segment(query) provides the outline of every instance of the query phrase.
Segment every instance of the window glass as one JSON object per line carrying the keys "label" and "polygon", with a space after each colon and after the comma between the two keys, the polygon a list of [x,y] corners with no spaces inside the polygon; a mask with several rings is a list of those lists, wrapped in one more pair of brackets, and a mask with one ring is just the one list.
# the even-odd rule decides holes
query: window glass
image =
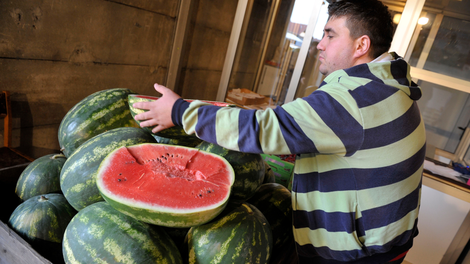
{"label": "window glass", "polygon": [[318,60],[318,52],[317,45],[321,40],[323,36],[323,31],[324,27],[327,22],[328,18],[328,2],[325,2],[321,9],[319,17],[315,28],[313,33],[313,37],[311,41],[303,69],[302,70],[301,77],[297,88],[295,98],[307,96],[318,88],[322,81],[323,81],[324,77],[319,71],[320,62]]}
{"label": "window glass", "polygon": [[226,98],[227,102],[233,102],[246,108],[263,109],[269,107],[273,108],[284,103],[286,95],[292,76],[308,23],[314,6],[319,3],[309,0],[277,0],[271,1],[256,0],[250,1],[242,30],[241,37],[230,78]]}
{"label": "window glass", "polygon": [[[407,52],[405,57],[412,67],[422,70],[418,83],[422,89],[424,95],[418,102],[425,124],[427,132],[427,144],[440,149],[455,154],[466,128],[470,126],[470,104],[469,93],[460,91],[455,87],[463,87],[470,79],[470,0],[453,1],[427,0],[422,11]],[[441,85],[433,84],[433,73],[441,74],[445,77],[439,78]]]}
{"label": "window glass", "polygon": [[451,17],[440,14],[435,14],[428,12],[423,12],[422,17],[428,18],[428,22],[423,25],[419,25],[419,34],[415,44],[409,61],[412,66],[431,71],[466,80],[470,80],[470,21],[466,19]]}
{"label": "window glass", "polygon": [[421,88],[423,93],[422,97],[417,101],[426,127],[426,132],[427,142],[435,147],[449,152],[454,153],[459,143],[465,129],[468,125],[470,117],[470,101],[469,94],[457,90],[420,80],[418,84]]}

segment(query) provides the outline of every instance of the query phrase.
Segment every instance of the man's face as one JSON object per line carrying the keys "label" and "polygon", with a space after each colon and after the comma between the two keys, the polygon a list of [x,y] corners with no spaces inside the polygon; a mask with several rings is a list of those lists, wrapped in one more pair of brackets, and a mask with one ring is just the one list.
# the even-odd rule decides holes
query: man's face
{"label": "man's face", "polygon": [[341,69],[345,69],[354,66],[355,40],[351,38],[349,30],[346,25],[346,17],[331,17],[324,28],[324,35],[321,41],[318,43],[317,48],[320,52],[319,55],[319,59],[321,63],[319,69],[322,74],[326,76],[335,71]]}

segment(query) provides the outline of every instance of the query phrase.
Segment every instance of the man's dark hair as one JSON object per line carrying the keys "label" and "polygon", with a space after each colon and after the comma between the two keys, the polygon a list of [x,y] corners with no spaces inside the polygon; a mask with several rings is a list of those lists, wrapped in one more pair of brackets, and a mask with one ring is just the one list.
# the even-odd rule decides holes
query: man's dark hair
{"label": "man's dark hair", "polygon": [[357,38],[364,35],[370,36],[371,44],[371,55],[374,59],[390,49],[393,36],[393,28],[392,19],[387,7],[381,2],[377,0],[340,0],[329,4],[328,10],[329,17],[346,17],[347,19],[346,25],[350,31],[351,38]]}

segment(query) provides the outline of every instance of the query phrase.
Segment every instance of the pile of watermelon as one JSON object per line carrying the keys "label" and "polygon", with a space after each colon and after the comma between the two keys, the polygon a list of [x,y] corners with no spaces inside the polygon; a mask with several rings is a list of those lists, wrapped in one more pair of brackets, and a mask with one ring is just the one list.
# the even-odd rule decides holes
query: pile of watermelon
{"label": "pile of watermelon", "polygon": [[[62,154],[44,156],[33,161],[19,177],[15,192],[23,202],[10,215],[9,226],[35,247],[48,249],[39,252],[56,263],[277,263],[295,263],[296,257],[292,234],[291,195],[288,189],[275,181],[272,170],[260,155],[229,150],[187,134],[182,128],[176,127],[154,134],[149,129],[140,127],[134,116],[143,110],[132,108],[133,102],[158,100],[158,97],[139,95],[129,89],[115,88],[96,92],[83,99],[65,115],[59,127],[58,138]],[[224,102],[207,102],[224,107],[234,107]]]}

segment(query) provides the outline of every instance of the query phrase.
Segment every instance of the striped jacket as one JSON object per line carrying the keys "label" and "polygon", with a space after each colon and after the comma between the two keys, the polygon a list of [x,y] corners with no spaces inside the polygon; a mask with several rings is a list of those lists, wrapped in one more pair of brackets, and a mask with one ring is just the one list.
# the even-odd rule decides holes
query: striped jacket
{"label": "striped jacket", "polygon": [[198,101],[190,103],[180,99],[173,107],[172,116],[174,124],[182,126],[188,133],[195,133],[203,140],[215,143],[227,148],[244,152],[278,154],[296,154],[292,192],[294,233],[299,256],[312,259],[317,263],[335,263],[349,261],[353,263],[385,263],[411,247],[413,238],[417,233],[417,223],[420,198],[423,164],[425,153],[425,131],[423,122],[416,102],[421,96],[421,89],[411,82],[408,63],[399,58],[392,61],[362,64],[348,69],[335,71],[326,77],[320,88],[308,96],[283,105],[274,109],[260,110],[251,110],[215,107]]}

